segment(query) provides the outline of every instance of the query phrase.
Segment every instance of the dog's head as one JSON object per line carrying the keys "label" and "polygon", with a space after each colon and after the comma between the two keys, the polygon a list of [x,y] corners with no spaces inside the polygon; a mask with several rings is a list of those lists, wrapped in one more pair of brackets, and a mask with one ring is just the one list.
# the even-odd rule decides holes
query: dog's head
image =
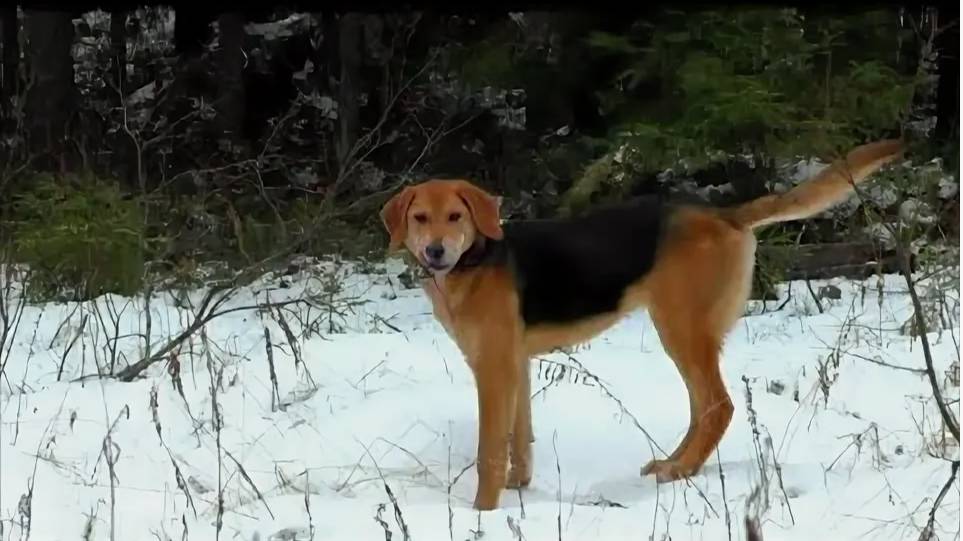
{"label": "dog's head", "polygon": [[500,198],[493,196],[464,180],[431,180],[420,184],[408,187],[390,199],[381,210],[380,216],[390,236],[389,249],[393,251],[403,246],[411,252],[425,268],[435,274],[444,274],[456,264],[463,253],[482,237],[498,240],[504,236],[499,220],[499,208]]}

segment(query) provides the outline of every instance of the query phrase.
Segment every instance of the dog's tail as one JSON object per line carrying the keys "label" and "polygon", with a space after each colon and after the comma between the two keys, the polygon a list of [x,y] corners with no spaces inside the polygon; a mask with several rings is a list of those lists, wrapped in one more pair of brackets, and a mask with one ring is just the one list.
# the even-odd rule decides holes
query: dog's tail
{"label": "dog's tail", "polygon": [[885,140],[856,147],[842,160],[838,160],[813,177],[784,193],[764,196],[749,202],[723,210],[724,216],[730,221],[743,228],[754,228],[769,224],[806,218],[819,213],[844,200],[854,189],[854,185],[862,181],[881,167],[902,154],[904,147],[902,140]]}

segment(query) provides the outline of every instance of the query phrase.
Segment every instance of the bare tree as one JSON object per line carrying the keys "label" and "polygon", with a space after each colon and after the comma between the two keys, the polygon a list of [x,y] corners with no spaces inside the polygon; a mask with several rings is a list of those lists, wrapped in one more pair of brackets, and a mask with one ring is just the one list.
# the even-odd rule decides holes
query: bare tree
{"label": "bare tree", "polygon": [[959,33],[959,3],[948,3],[939,8],[939,20],[941,27],[935,38],[935,47],[938,53],[936,70],[939,77],[936,92],[936,136],[939,141],[950,143],[954,137],[959,141],[960,78],[959,80],[960,63],[959,52],[960,48]]}
{"label": "bare tree", "polygon": [[349,162],[349,155],[354,147],[359,135],[360,118],[359,120],[361,81],[361,68],[363,49],[363,15],[359,13],[348,13],[341,16],[338,25],[338,54],[340,66],[340,75],[337,92],[339,109],[338,124],[337,154],[339,169],[343,171]]}
{"label": "bare tree", "polygon": [[245,89],[242,75],[245,61],[245,54],[243,50],[245,32],[243,15],[237,12],[227,12],[218,16],[218,34],[219,48],[217,56],[218,86],[218,96],[216,106],[218,123],[222,135],[237,142],[241,136],[244,123],[245,109]]}
{"label": "bare tree", "polygon": [[8,100],[17,95],[18,89],[18,74],[20,52],[19,41],[19,24],[16,4],[0,7],[0,35],[2,51],[0,79],[0,110],[4,110],[9,105]]}
{"label": "bare tree", "polygon": [[25,31],[27,39],[27,54],[30,68],[25,107],[26,118],[31,150],[52,160],[44,165],[51,166],[58,164],[61,170],[66,168],[64,153],[70,119],[75,107],[75,90],[73,60],[71,54],[74,32],[71,14],[65,11],[31,10],[25,10]]}
{"label": "bare tree", "polygon": [[127,93],[126,83],[127,61],[126,57],[127,51],[126,43],[127,35],[126,28],[127,12],[122,9],[116,9],[111,12],[110,21],[111,61],[110,69],[111,79],[117,90],[115,94],[118,100],[123,100]]}

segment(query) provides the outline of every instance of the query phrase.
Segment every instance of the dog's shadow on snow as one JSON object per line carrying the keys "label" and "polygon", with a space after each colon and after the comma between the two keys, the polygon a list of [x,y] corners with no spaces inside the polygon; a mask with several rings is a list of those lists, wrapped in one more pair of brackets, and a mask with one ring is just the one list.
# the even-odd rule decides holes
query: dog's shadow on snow
{"label": "dog's shadow on snow", "polygon": [[[707,463],[698,474],[689,479],[663,484],[657,484],[654,476],[626,475],[595,480],[583,479],[577,484],[562,482],[569,487],[559,494],[557,480],[536,478],[530,487],[520,490],[506,489],[501,498],[501,508],[518,508],[524,505],[561,501],[563,506],[592,506],[601,508],[626,509],[635,507],[642,502],[653,502],[681,495],[685,492],[707,494],[711,493],[714,501],[721,491],[719,463]],[[760,476],[757,464],[750,460],[722,462],[722,468],[729,496],[750,492]],[[789,468],[783,470],[787,495],[791,499],[804,494],[807,490],[799,477],[812,474],[807,468]]]}
{"label": "dog's shadow on snow", "polygon": [[[659,490],[672,490],[664,485],[660,488],[656,483],[654,477],[643,477],[636,475],[605,479],[583,485],[565,486],[564,479],[562,491],[558,490],[557,480],[535,478],[531,485],[522,489],[505,489],[501,496],[500,507],[504,509],[516,509],[526,506],[548,503],[560,504],[565,508],[572,506],[593,506],[602,508],[625,509],[632,508],[639,502],[655,498]],[[465,488],[472,483],[468,482]]]}

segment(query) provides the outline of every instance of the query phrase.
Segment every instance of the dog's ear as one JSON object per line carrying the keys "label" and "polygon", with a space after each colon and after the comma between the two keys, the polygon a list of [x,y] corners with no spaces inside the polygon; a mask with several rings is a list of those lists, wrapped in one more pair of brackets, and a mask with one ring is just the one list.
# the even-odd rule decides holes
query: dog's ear
{"label": "dog's ear", "polygon": [[380,216],[383,223],[390,236],[389,245],[389,250],[394,251],[401,247],[407,234],[407,220],[406,215],[415,194],[414,190],[410,186],[406,188],[391,198],[383,207],[380,212]]}
{"label": "dog's ear", "polygon": [[458,194],[469,208],[474,223],[478,231],[485,236],[495,240],[503,239],[503,231],[500,224],[499,209],[501,198],[490,195],[481,189],[467,182],[461,182],[457,189]]}

